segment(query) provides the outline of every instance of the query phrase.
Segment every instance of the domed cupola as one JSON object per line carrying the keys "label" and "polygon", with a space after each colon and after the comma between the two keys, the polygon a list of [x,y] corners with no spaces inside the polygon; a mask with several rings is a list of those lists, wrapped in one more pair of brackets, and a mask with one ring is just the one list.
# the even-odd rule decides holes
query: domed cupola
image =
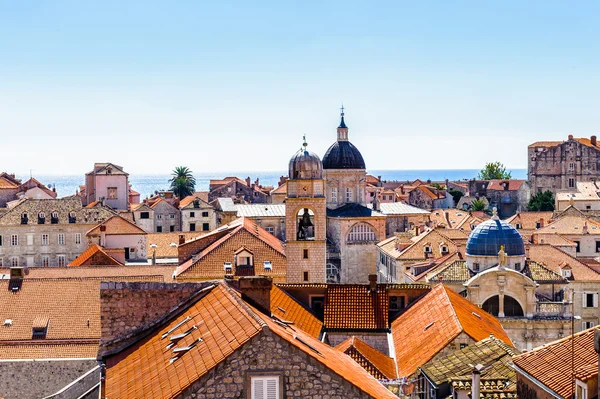
{"label": "domed cupola", "polygon": [[508,223],[498,218],[496,208],[494,208],[494,214],[492,218],[478,225],[471,233],[468,239],[466,247],[467,264],[473,271],[478,272],[498,264],[498,255],[500,250],[503,249],[508,259],[509,266],[517,270],[521,270],[524,266],[526,252],[523,240],[518,230]]}
{"label": "domed cupola", "polygon": [[323,166],[319,156],[314,153],[307,150],[307,143],[304,136],[303,148],[298,151],[290,160],[289,165],[289,179],[302,179],[306,180],[315,179],[322,179],[323,170]]}
{"label": "domed cupola", "polygon": [[348,128],[345,123],[344,116],[344,108],[342,105],[341,122],[337,129],[337,141],[329,147],[323,158],[323,169],[364,169],[366,168],[364,160],[360,152],[353,144],[348,141]]}

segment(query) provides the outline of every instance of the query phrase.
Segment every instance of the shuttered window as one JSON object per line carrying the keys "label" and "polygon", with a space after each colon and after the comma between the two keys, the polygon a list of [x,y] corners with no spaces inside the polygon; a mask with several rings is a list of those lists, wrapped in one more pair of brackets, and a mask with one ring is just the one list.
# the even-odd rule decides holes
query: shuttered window
{"label": "shuttered window", "polygon": [[598,307],[598,293],[584,293],[583,296],[583,307],[586,308],[594,308]]}
{"label": "shuttered window", "polygon": [[275,376],[269,377],[251,377],[251,399],[280,399],[281,394],[279,390],[279,377]]}

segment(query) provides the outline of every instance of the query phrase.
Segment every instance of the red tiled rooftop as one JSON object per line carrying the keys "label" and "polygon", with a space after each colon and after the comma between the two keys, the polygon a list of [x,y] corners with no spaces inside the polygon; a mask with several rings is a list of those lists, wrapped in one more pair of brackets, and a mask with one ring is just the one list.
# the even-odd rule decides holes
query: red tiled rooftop
{"label": "red tiled rooftop", "polygon": [[328,286],[324,308],[324,325],[326,329],[364,329],[377,330],[389,328],[388,321],[388,296],[386,290],[380,286],[377,292],[371,292],[369,285],[347,284],[333,284]]}

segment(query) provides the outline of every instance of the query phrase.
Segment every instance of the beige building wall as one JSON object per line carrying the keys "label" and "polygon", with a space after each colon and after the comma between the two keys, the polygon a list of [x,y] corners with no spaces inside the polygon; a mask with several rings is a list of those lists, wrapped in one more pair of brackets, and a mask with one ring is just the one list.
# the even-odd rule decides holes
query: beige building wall
{"label": "beige building wall", "polygon": [[196,231],[211,231],[217,228],[217,214],[213,207],[200,205],[200,208],[187,207],[181,210],[181,231],[185,232]]}
{"label": "beige building wall", "polygon": [[[324,169],[323,176],[326,182],[326,188],[325,193],[327,200],[327,208],[334,209],[348,203],[358,203],[366,206],[366,171],[363,169]],[[346,192],[348,188],[350,197],[348,198]]]}
{"label": "beige building wall", "polygon": [[[128,188],[128,176],[120,174],[116,174],[114,175],[94,175],[95,185],[95,200],[105,199],[105,204],[114,209],[123,210],[127,210],[129,205]],[[113,199],[109,198],[109,188],[117,188],[117,198]]]}

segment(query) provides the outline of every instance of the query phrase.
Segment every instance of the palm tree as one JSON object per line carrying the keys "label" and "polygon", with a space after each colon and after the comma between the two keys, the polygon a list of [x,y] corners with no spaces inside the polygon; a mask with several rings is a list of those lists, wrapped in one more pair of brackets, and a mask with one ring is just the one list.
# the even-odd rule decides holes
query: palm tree
{"label": "palm tree", "polygon": [[187,196],[192,195],[195,191],[195,186],[196,182],[191,170],[188,167],[180,166],[174,169],[172,173],[172,178],[169,180],[170,184],[170,189],[181,199]]}
{"label": "palm tree", "polygon": [[476,199],[472,201],[471,206],[471,210],[474,211],[484,211],[486,207],[486,205],[484,201],[482,200]]}

